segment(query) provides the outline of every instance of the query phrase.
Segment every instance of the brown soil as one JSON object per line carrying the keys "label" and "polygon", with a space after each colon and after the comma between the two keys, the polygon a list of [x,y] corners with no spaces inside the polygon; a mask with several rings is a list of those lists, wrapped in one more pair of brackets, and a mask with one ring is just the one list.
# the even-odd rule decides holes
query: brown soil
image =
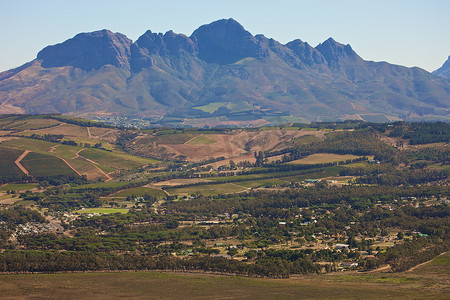
{"label": "brown soil", "polygon": [[25,150],[14,162],[17,166],[25,175],[29,176],[29,173],[27,169],[20,163],[30,151],[31,150]]}
{"label": "brown soil", "polygon": [[251,163],[255,163],[256,161],[254,154],[245,154],[247,155],[242,155],[228,159],[222,161],[214,162],[216,163],[206,164],[212,166],[213,168],[217,168],[221,166],[228,165],[229,165],[231,160],[236,164],[237,164],[244,161],[248,161]]}
{"label": "brown soil", "polygon": [[120,132],[120,130],[114,129],[104,128],[92,127],[87,128],[89,129],[90,137],[96,139],[107,142],[111,143],[115,143],[117,136]]}
{"label": "brown soil", "polygon": [[208,138],[217,142],[210,144],[190,144],[166,145],[165,146],[170,148],[181,154],[186,156],[190,161],[198,162],[209,159],[220,157],[224,157],[228,158],[237,156],[246,151],[239,147],[231,142],[235,136],[231,135],[215,135],[207,135]]}

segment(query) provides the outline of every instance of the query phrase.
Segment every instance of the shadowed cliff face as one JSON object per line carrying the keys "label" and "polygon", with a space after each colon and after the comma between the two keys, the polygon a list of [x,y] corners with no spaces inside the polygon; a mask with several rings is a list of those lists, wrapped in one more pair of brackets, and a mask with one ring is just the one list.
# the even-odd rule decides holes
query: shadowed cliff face
{"label": "shadowed cliff face", "polygon": [[[169,31],[164,34],[147,31],[134,43],[124,35],[106,30],[79,34],[63,43],[47,47],[38,53],[37,59],[20,67],[0,74],[0,112],[37,113],[57,112],[84,115],[110,114],[115,113],[130,115],[183,118],[213,118],[236,121],[278,118],[282,116],[293,116],[311,121],[344,119],[379,114],[383,120],[428,118],[437,119],[448,116],[450,108],[450,84],[447,79],[437,77],[419,68],[408,68],[389,64],[365,61],[348,45],[340,44],[331,38],[315,47],[297,39],[284,45],[263,35],[254,36],[233,19],[226,19],[204,25],[194,31],[190,37]],[[445,77],[449,62],[436,72]]]}
{"label": "shadowed cliff face", "polygon": [[232,19],[220,20],[207,25],[203,25],[192,34],[191,39],[196,42],[199,50],[199,57],[209,63],[229,64],[240,60],[244,58],[251,57],[255,58],[263,56],[262,50],[256,38],[242,27],[239,23]]}
{"label": "shadowed cliff face", "polygon": [[88,71],[100,68],[105,65],[110,65],[129,69],[130,52],[130,48],[132,41],[125,36],[119,33],[113,33],[108,30],[103,30],[90,33],[82,33],[60,44],[46,47],[38,53],[37,58],[42,60],[42,66],[46,68],[68,66],[73,66]]}
{"label": "shadowed cliff face", "polygon": [[164,34],[158,33],[160,34],[153,33],[149,30],[137,40],[131,47],[131,64],[133,71],[138,72],[144,68],[149,67],[153,65],[152,55],[165,56],[181,56],[183,51],[187,54],[194,55],[197,51],[197,45],[189,38],[181,34],[175,34],[172,30]]}

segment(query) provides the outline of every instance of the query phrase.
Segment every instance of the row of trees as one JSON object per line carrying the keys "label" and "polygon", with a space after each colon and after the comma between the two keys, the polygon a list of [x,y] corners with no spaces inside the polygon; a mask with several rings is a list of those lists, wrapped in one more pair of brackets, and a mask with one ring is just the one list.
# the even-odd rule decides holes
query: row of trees
{"label": "row of trees", "polygon": [[59,272],[82,271],[109,270],[161,270],[184,271],[205,271],[223,274],[229,274],[264,277],[279,278],[288,278],[290,274],[308,274],[320,272],[321,268],[308,260],[300,258],[292,262],[281,260],[268,260],[254,264],[249,264],[242,262],[221,257],[195,256],[184,259],[168,256],[122,255],[105,255],[88,252],[61,252],[39,251],[7,251],[0,254],[0,272]]}

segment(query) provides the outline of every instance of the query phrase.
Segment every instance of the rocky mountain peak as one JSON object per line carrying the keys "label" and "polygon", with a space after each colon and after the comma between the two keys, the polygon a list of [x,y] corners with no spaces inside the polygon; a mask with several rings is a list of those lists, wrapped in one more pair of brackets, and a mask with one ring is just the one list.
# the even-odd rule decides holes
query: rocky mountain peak
{"label": "rocky mountain peak", "polygon": [[98,69],[106,65],[111,65],[123,68],[129,68],[130,52],[130,48],[132,41],[122,34],[118,33],[114,33],[108,30],[101,30],[88,33],[81,33],[70,39],[62,43],[46,47],[38,53],[37,58],[42,60],[42,66],[46,68],[54,67],[71,66],[86,70]]}
{"label": "rocky mountain peak", "polygon": [[199,57],[204,60],[210,63],[229,64],[247,57],[257,57],[260,49],[257,39],[250,33],[244,29],[244,27],[233,19],[223,19],[200,27],[192,33],[191,39],[196,43],[199,50]]}
{"label": "rocky mountain peak", "polygon": [[338,63],[344,59],[361,59],[353,50],[349,44],[345,45],[337,42],[331,37],[324,42],[320,44],[315,48],[319,51],[330,65],[334,65]]}
{"label": "rocky mountain peak", "polygon": [[444,77],[450,78],[450,55],[447,60],[443,65],[443,66],[436,70],[432,72],[433,74]]}
{"label": "rocky mountain peak", "polygon": [[309,65],[316,64],[322,64],[326,62],[326,61],[322,54],[317,50],[311,46],[307,43],[300,40],[301,39],[296,39],[286,44],[286,48],[287,47],[292,50],[294,54],[298,56],[303,62]]}

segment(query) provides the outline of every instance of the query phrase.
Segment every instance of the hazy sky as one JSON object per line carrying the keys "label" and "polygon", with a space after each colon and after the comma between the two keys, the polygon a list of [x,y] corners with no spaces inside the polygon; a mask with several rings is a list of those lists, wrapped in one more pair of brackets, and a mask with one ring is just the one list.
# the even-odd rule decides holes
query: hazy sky
{"label": "hazy sky", "polygon": [[62,42],[78,33],[106,29],[125,34],[134,41],[148,29],[154,32],[165,32],[169,30],[189,36],[198,27],[216,20],[226,18],[234,18],[253,34],[261,34],[285,43],[298,38],[315,46],[330,37],[341,43],[350,45],[364,60],[383,61],[412,67],[416,66],[432,71],[440,67],[450,54],[450,0],[225,0],[120,0],[0,0],[0,72],[18,66],[35,58],[38,52],[45,46]]}

